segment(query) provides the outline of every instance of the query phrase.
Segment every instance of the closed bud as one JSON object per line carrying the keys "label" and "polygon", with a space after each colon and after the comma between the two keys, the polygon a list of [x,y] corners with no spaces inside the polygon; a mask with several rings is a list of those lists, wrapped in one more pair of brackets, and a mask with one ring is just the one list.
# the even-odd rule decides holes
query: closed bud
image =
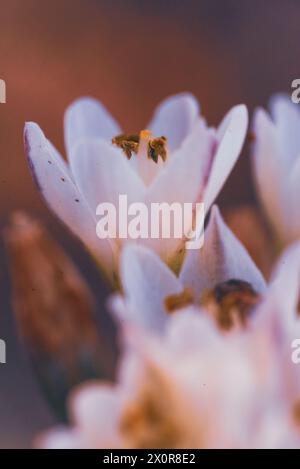
{"label": "closed bud", "polygon": [[48,234],[41,224],[22,213],[17,213],[12,216],[11,222],[6,231],[6,240],[9,253],[13,291],[13,305],[20,333],[28,350],[40,382],[49,400],[61,417],[65,417],[65,402],[70,389],[85,380],[103,377],[104,371],[102,366],[103,356],[99,334],[93,318],[94,302],[90,289],[73,263],[61,248]]}

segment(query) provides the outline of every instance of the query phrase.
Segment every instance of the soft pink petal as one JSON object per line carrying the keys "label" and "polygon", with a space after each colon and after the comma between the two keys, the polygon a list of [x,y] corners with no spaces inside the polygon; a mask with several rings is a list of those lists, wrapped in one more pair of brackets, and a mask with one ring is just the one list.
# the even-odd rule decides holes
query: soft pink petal
{"label": "soft pink petal", "polygon": [[[165,167],[166,163],[159,157],[157,164],[150,158],[147,157],[146,151],[140,152],[139,150],[139,154],[133,154],[128,162],[129,165],[138,173],[139,177],[143,180],[144,184],[148,187],[164,167]],[[168,152],[168,158],[170,156]]]}
{"label": "soft pink petal", "polygon": [[76,430],[70,429],[68,427],[64,427],[60,427],[52,428],[51,431],[46,432],[40,435],[36,440],[34,446],[39,449],[78,449],[82,448],[82,441],[80,433]]}
{"label": "soft pink petal", "polygon": [[80,428],[81,433],[84,434],[86,439],[91,443],[93,447],[106,447],[103,445],[115,442],[118,437],[118,426],[122,404],[122,400],[118,388],[113,385],[105,384],[96,381],[80,386],[75,392],[70,399],[70,409],[72,421],[76,428]]}
{"label": "soft pink petal", "polygon": [[120,127],[104,106],[101,103],[94,99],[89,97],[82,97],[73,102],[66,110],[64,119],[65,127],[65,142],[67,153],[69,154],[74,146],[82,140],[93,138],[101,138],[110,141],[115,136],[122,133]]}
{"label": "soft pink petal", "polygon": [[188,355],[197,351],[201,354],[206,347],[213,347],[221,338],[219,332],[210,316],[203,310],[196,306],[190,306],[177,312],[170,317],[165,337],[168,342],[168,347],[173,357],[184,360],[186,354]]}
{"label": "soft pink petal", "polygon": [[278,408],[278,402],[277,405],[271,406],[269,410],[267,409],[268,403],[265,409],[264,414],[259,423],[250,436],[251,440],[251,449],[299,449],[300,445],[300,442],[298,430],[291,420],[292,420],[289,410],[287,409]]}
{"label": "soft pink petal", "polygon": [[297,157],[300,157],[300,112],[298,106],[293,103],[289,95],[277,94],[271,98],[270,103],[271,112],[275,125],[283,161],[287,168],[287,170],[290,170]]}
{"label": "soft pink petal", "polygon": [[255,334],[262,331],[262,336],[264,344],[268,345],[268,336],[271,336],[273,343],[273,362],[280,366],[280,380],[279,384],[281,389],[280,397],[282,402],[291,407],[299,397],[300,393],[300,383],[299,364],[293,363],[292,358],[293,352],[296,351],[297,344],[292,347],[294,340],[300,338],[300,320],[298,310],[300,291],[300,242],[298,241],[287,248],[281,256],[273,273],[271,278],[270,285],[265,293],[263,301],[259,306],[255,318]]}
{"label": "soft pink petal", "polygon": [[192,404],[194,413],[202,427],[202,433],[201,443],[206,447],[233,447],[237,442],[247,444],[247,434],[249,419],[253,419],[255,406],[260,406],[261,388],[257,382],[257,364],[248,352],[247,343],[247,338],[242,335],[231,336],[230,341],[218,332],[210,318],[203,313],[186,316],[186,310],[172,316],[168,322],[166,332],[162,341],[157,340],[151,344],[147,343],[147,338],[142,343],[142,351],[158,362],[167,372],[168,376],[174,377],[177,384],[176,389],[184,391],[185,399]]}
{"label": "soft pink petal", "polygon": [[260,272],[252,260],[244,247],[231,231],[222,218],[217,207],[215,205],[212,209],[209,222],[204,234],[204,244],[202,248],[198,250],[187,250],[185,258],[180,275],[181,282],[186,286],[193,288],[196,293],[201,294],[203,290],[212,288],[219,283],[231,279],[237,279],[247,281],[253,286],[256,291],[260,292],[265,289],[265,282]]}
{"label": "soft pink petal", "polygon": [[255,141],[253,147],[253,164],[255,180],[262,203],[272,223],[283,237],[285,237],[286,229],[289,225],[290,221],[290,205],[288,197],[288,188],[285,181],[288,176],[286,170],[281,153],[276,129],[272,121],[264,110],[258,109],[254,117],[254,123],[253,128],[255,137]]}
{"label": "soft pink petal", "polygon": [[37,124],[33,123],[27,123],[24,132],[25,146],[26,152],[33,177],[41,193],[49,206],[53,211],[68,227],[72,232],[78,236],[97,257],[104,268],[108,271],[112,271],[113,259],[112,251],[108,241],[98,239],[96,235],[96,219],[95,214],[92,214],[84,198],[80,193],[74,183],[67,166],[54,147],[50,144]]}
{"label": "soft pink petal", "polygon": [[127,227],[127,212],[126,208],[119,207],[119,195],[126,195],[128,206],[133,203],[143,201],[145,190],[144,184],[136,173],[128,163],[127,159],[120,150],[102,140],[89,140],[79,144],[71,151],[70,156],[72,172],[77,185],[80,190],[85,197],[93,214],[96,216],[96,209],[99,204],[104,203],[112,203],[116,209],[117,219],[116,221],[118,226],[119,215],[124,218],[124,226]]}
{"label": "soft pink petal", "polygon": [[147,128],[153,132],[154,136],[163,136],[167,137],[169,150],[172,151],[181,145],[183,141],[192,129],[199,114],[199,106],[195,97],[188,93],[182,93],[170,97],[166,99],[159,105],[155,111],[154,116]]}
{"label": "soft pink petal", "polygon": [[[110,295],[106,303],[107,307],[107,308],[116,318],[116,319],[122,323],[126,324],[127,322],[131,320],[132,311],[129,311],[129,307],[127,303],[126,298],[119,293],[115,293],[111,295]],[[133,319],[133,322],[135,322],[135,319]],[[135,314],[133,311],[133,315]]]}
{"label": "soft pink petal", "polygon": [[[151,203],[179,203],[183,211],[185,202],[192,204],[195,211],[195,203],[201,200],[213,156],[214,138],[210,131],[206,130],[201,122],[198,123],[179,149],[175,151],[172,157],[149,187],[146,194],[146,203],[150,206]],[[169,238],[150,239],[145,241],[145,244],[153,249],[162,257],[167,260],[172,256],[182,241],[172,236]],[[172,222],[171,227],[171,235],[173,232],[174,224]],[[167,219],[161,221],[167,223]]]}
{"label": "soft pink petal", "polygon": [[167,316],[164,306],[164,300],[166,296],[180,292],[182,288],[178,280],[171,270],[150,250],[144,247],[133,244],[129,244],[124,248],[121,258],[121,280],[128,309],[128,320],[136,324],[162,332]]}
{"label": "soft pink petal", "polygon": [[[276,308],[281,311],[283,321],[288,327],[291,323],[295,323],[298,316],[297,311],[300,293],[300,242],[298,241],[287,248],[280,258],[272,277],[271,282],[267,296],[270,295],[274,298],[274,304],[276,304]],[[300,326],[300,320],[298,320],[299,324]]]}
{"label": "soft pink petal", "polygon": [[291,240],[299,239],[300,233],[300,172],[300,157],[296,161],[291,170],[291,174],[288,181],[285,182],[289,185],[290,196],[289,200],[290,210],[289,208],[290,217],[288,226],[290,234]]}
{"label": "soft pink petal", "polygon": [[206,210],[207,212],[214,201],[221,190],[236,162],[241,151],[246,134],[248,123],[248,114],[246,106],[242,105],[239,105],[232,108],[222,121],[217,132],[218,144],[204,196],[204,201]]}

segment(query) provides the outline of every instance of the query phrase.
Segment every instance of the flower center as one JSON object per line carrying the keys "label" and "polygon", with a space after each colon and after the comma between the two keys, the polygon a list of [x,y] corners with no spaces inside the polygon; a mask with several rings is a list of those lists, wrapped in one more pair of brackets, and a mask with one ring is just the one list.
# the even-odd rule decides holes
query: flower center
{"label": "flower center", "polygon": [[148,130],[142,130],[139,135],[135,134],[123,134],[116,136],[112,139],[112,143],[122,149],[129,160],[132,156],[132,153],[139,154],[146,154],[148,158],[153,160],[157,164],[159,156],[165,161],[167,156],[167,150],[166,146],[167,142],[167,138],[163,136],[159,137],[153,137],[151,132]]}
{"label": "flower center", "polygon": [[240,280],[232,279],[216,285],[212,290],[210,290],[204,293],[201,299],[200,304],[206,308],[212,315],[215,319],[218,325],[224,330],[229,330],[237,324],[245,327],[247,323],[247,320],[259,300],[259,296],[248,282]]}
{"label": "flower center", "polygon": [[165,298],[165,307],[168,313],[172,313],[182,308],[190,305],[194,303],[194,296],[193,292],[191,288],[184,288],[184,289],[181,293],[177,294],[170,295]]}
{"label": "flower center", "polygon": [[242,280],[230,279],[230,280],[220,283],[210,290],[204,291],[200,298],[196,296],[191,288],[184,288],[182,292],[170,295],[165,298],[164,303],[167,312],[171,314],[183,308],[193,304],[199,306],[204,307],[213,317],[221,329],[225,330],[229,330],[236,325],[244,327],[247,325],[247,320],[256,305],[260,300],[259,296],[248,282]]}
{"label": "flower center", "polygon": [[120,431],[128,446],[140,449],[151,448],[179,448],[183,444],[183,440],[186,435],[185,429],[180,419],[177,401],[172,384],[169,380],[168,376],[163,373],[156,367],[149,365],[145,371],[145,379],[141,381],[141,386],[136,395],[127,404],[121,416],[120,425]]}

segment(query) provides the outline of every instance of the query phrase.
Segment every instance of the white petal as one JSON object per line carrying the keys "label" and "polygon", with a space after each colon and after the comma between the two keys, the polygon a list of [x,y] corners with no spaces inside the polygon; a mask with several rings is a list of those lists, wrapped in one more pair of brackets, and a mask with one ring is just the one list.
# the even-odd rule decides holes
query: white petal
{"label": "white petal", "polygon": [[156,109],[152,120],[148,125],[149,130],[151,130],[154,136],[165,136],[168,140],[168,146],[171,152],[179,146],[192,129],[199,114],[199,106],[195,97],[188,93],[182,93],[170,97],[164,100]]}
{"label": "white petal", "polygon": [[291,175],[288,182],[290,190],[289,191],[290,195],[289,202],[290,207],[289,210],[290,215],[290,219],[287,221],[291,240],[299,239],[300,235],[300,175],[300,157],[292,167]]}
{"label": "white petal", "polygon": [[271,98],[270,103],[271,113],[275,124],[281,151],[284,159],[284,163],[289,171],[293,163],[297,157],[300,157],[300,112],[298,106],[293,103],[289,95],[277,94]]}
{"label": "white petal", "polygon": [[130,244],[125,247],[122,253],[121,260],[121,279],[128,308],[128,320],[157,331],[162,331],[167,317],[164,305],[164,299],[169,295],[181,292],[182,288],[179,281],[173,273],[152,251],[140,246]]}
{"label": "white petal", "polygon": [[242,105],[238,105],[231,109],[227,115],[225,116],[218,129],[217,133],[218,141],[219,141],[204,196],[205,208],[207,212],[221,190],[236,162],[241,151],[246,134],[248,123],[248,114],[246,106]]}
{"label": "white petal", "polygon": [[150,158],[145,154],[140,154],[143,152],[139,152],[139,154],[133,154],[128,162],[132,167],[138,174],[143,181],[146,186],[148,187],[164,167],[166,164],[160,157],[156,163]]}
{"label": "white petal", "polygon": [[107,307],[107,308],[116,318],[116,319],[122,323],[126,323],[130,318],[130,314],[133,314],[129,311],[129,307],[125,298],[119,293],[115,293],[111,295],[110,295],[106,303]]}
{"label": "white petal", "polygon": [[199,250],[188,250],[184,261],[180,275],[180,279],[184,286],[193,288],[197,295],[202,293],[203,290],[212,288],[217,284],[230,279],[237,279],[249,282],[257,292],[263,291],[265,287],[265,281],[244,247],[231,231],[222,218],[217,207],[215,205],[212,209],[209,222],[205,232],[203,247]]}
{"label": "white petal", "polygon": [[255,142],[253,146],[253,165],[255,178],[259,194],[261,198],[263,206],[267,213],[271,221],[283,238],[286,238],[286,232],[291,222],[290,213],[290,203],[288,195],[288,186],[287,181],[288,177],[285,166],[282,160],[276,128],[265,111],[259,108],[254,115],[254,126]]}
{"label": "white petal", "polygon": [[167,163],[158,176],[148,188],[148,198],[152,200],[163,201],[193,202],[200,199],[207,178],[211,163],[213,146],[215,142],[213,135],[203,127],[203,124],[199,121],[180,148],[174,152],[171,159]]}
{"label": "white petal", "polygon": [[74,146],[83,139],[94,138],[101,138],[106,139],[109,141],[115,136],[122,133],[120,127],[107,110],[101,103],[94,99],[89,97],[83,97],[73,102],[66,110],[64,119],[65,127],[65,143],[68,156]]}
{"label": "white petal", "polygon": [[96,219],[91,212],[84,199],[75,185],[71,177],[67,166],[58,153],[47,140],[38,125],[34,123],[27,123],[24,130],[25,148],[30,168],[34,179],[41,193],[52,210],[68,227],[75,234],[76,234],[97,257],[105,270],[111,271],[113,264],[113,257],[111,247],[107,240],[101,240],[97,238],[96,231]]}
{"label": "white petal", "polygon": [[300,387],[300,376],[298,370],[299,365],[293,363],[292,358],[293,349],[292,346],[293,341],[300,338],[300,322],[298,309],[300,293],[300,242],[298,241],[287,248],[280,258],[274,271],[268,288],[264,296],[264,300],[258,308],[257,312],[254,317],[256,330],[255,333],[256,337],[262,330],[264,343],[267,344],[267,339],[270,335],[274,347],[273,356],[273,361],[282,368],[282,375],[281,382],[283,387],[282,398],[292,400],[299,399]]}
{"label": "white petal", "polygon": [[194,353],[196,352],[203,353],[206,348],[211,348],[222,339],[217,328],[209,315],[198,307],[190,306],[181,310],[172,315],[168,323],[166,335],[166,339],[171,350],[171,355],[180,359],[184,359],[185,354]]}
{"label": "white petal", "polygon": [[85,384],[79,387],[71,397],[70,404],[71,417],[75,427],[79,428],[81,433],[85,435],[85,439],[89,442],[90,446],[100,448],[109,443],[115,442],[118,437],[118,423],[122,406],[122,400],[118,388],[111,385],[101,383],[96,381],[91,383]]}
{"label": "white petal", "polygon": [[[146,195],[146,201],[150,207],[150,203],[166,203],[170,205],[174,203],[180,204],[183,212],[184,203],[192,203],[195,210],[195,203],[201,200],[205,185],[209,172],[213,155],[213,149],[215,141],[211,132],[206,130],[200,122],[194,128],[193,132],[186,138],[183,144],[179,149],[175,151],[172,157],[148,189]],[[172,236],[169,238],[150,239],[145,241],[145,244],[153,249],[162,257],[166,260],[170,259],[182,241]],[[173,222],[171,228],[171,235],[174,230]],[[167,217],[162,222],[168,223]]]}
{"label": "white petal", "polygon": [[250,435],[251,444],[248,439],[247,447],[249,447],[257,450],[262,449],[266,450],[271,449],[295,449],[299,448],[299,437],[298,428],[293,423],[288,411],[282,404],[282,402],[275,402],[272,407],[269,403],[264,408],[264,412],[263,416],[257,424],[256,431],[252,431]]}
{"label": "white petal", "polygon": [[96,215],[96,208],[101,203],[108,203],[113,204],[116,209],[117,217],[117,225],[119,217],[125,217],[124,222],[127,227],[127,210],[119,206],[119,195],[127,195],[127,200],[128,206],[133,203],[143,201],[145,189],[143,182],[129,164],[124,154],[118,149],[102,140],[89,140],[78,144],[70,153],[71,165],[73,175],[77,185],[80,190],[85,197],[93,214]]}
{"label": "white petal", "polygon": [[51,429],[51,431],[46,432],[37,438],[34,447],[41,449],[78,449],[82,448],[80,434],[75,430],[71,430],[62,426]]}
{"label": "white petal", "polygon": [[105,384],[95,381],[80,386],[72,395],[69,403],[72,428],[59,427],[41,436],[37,441],[37,447],[51,449],[94,449],[115,448],[120,448],[122,444],[119,431],[119,421],[124,399],[118,387],[113,385]]}
{"label": "white petal", "polygon": [[[300,291],[300,242],[298,241],[287,248],[280,258],[272,276],[271,284],[267,296],[270,295],[275,299],[274,303],[284,316],[282,319],[288,325],[296,321],[297,315],[297,309],[299,301]],[[298,319],[299,324],[300,326],[300,322]]]}

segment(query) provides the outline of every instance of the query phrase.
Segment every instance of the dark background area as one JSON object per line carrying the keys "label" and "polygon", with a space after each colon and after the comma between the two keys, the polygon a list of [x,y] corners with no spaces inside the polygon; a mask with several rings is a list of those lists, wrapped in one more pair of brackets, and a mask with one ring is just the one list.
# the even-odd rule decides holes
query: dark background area
{"label": "dark background area", "polygon": [[[269,96],[278,90],[289,93],[292,80],[300,77],[300,2],[296,0],[209,0],[205,1],[187,0],[42,0],[0,0],[0,78],[7,82],[7,104],[0,104],[0,223],[3,230],[12,210],[22,208],[39,217],[71,255],[100,296],[105,297],[104,288],[95,269],[79,245],[50,214],[33,185],[25,162],[22,139],[24,121],[31,120],[38,122],[52,141],[63,151],[63,134],[62,121],[64,109],[72,100],[81,95],[92,95],[103,101],[126,130],[138,130],[144,127],[155,105],[167,95],[186,90],[195,94],[209,123],[216,125],[231,106],[243,102],[248,106],[250,113],[258,105],[266,106]],[[10,304],[8,268],[2,243],[0,257],[0,337],[7,341],[7,365],[0,365],[0,447],[29,447],[35,434],[53,423],[54,419],[40,393],[18,337]],[[218,200],[222,207],[255,202],[247,147]]]}

